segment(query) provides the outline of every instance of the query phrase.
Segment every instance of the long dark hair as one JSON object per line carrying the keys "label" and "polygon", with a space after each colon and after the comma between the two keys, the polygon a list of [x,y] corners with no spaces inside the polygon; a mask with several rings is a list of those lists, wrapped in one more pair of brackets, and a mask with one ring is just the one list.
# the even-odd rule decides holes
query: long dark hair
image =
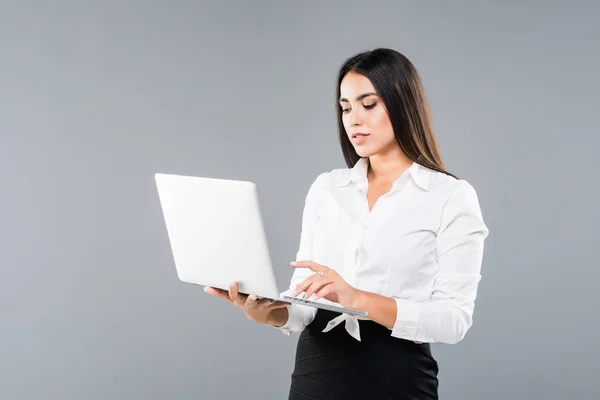
{"label": "long dark hair", "polygon": [[360,158],[349,140],[342,121],[342,107],[339,103],[341,82],[348,72],[358,73],[369,79],[384,104],[391,122],[396,140],[403,152],[413,161],[433,170],[458,178],[454,175],[446,171],[435,135],[428,105],[421,80],[415,67],[407,57],[393,49],[379,48],[373,50],[359,53],[347,59],[339,69],[336,90],[336,104],[339,139],[345,161],[349,168],[353,167]]}

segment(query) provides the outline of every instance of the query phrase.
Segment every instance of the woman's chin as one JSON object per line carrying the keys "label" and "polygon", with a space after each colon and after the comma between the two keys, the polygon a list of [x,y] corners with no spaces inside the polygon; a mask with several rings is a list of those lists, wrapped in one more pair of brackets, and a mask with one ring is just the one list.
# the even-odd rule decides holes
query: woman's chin
{"label": "woman's chin", "polygon": [[376,153],[370,149],[367,148],[362,146],[356,146],[354,147],[357,154],[362,158],[366,158],[371,156]]}

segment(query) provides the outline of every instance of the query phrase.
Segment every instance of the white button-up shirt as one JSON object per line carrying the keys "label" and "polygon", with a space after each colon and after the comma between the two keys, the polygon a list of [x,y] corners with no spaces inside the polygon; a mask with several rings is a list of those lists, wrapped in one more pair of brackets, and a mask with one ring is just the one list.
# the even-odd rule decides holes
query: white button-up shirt
{"label": "white button-up shirt", "polygon": [[[364,157],[352,168],[336,169],[319,175],[308,190],[302,220],[302,230],[296,260],[310,260],[336,270],[349,284],[358,289],[393,298],[397,304],[397,316],[390,334],[395,337],[414,341],[456,343],[462,339],[472,324],[475,298],[480,280],[484,243],[488,230],[483,220],[476,192],[469,183],[414,163],[394,182],[390,191],[379,198],[370,213],[366,195],[368,187],[367,172],[368,160]],[[317,308],[293,303],[288,307],[289,317],[285,325],[279,328],[286,334],[302,331],[315,317]],[[330,322],[324,331],[328,331],[344,321],[348,333],[360,341],[360,330],[357,318],[343,314]],[[305,267],[294,271],[290,284],[290,290],[313,272]]]}

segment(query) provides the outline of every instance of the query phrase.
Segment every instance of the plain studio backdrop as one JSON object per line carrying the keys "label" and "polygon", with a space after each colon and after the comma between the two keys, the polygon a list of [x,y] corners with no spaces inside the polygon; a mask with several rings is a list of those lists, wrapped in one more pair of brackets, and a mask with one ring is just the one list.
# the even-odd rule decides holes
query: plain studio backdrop
{"label": "plain studio backdrop", "polygon": [[303,202],[310,184],[319,173],[345,166],[337,141],[334,92],[336,70],[347,56],[376,47],[392,47],[411,58],[423,78],[443,155],[449,170],[470,182],[478,192],[485,220],[490,228],[472,329],[461,344],[432,346],[440,365],[440,393],[442,399],[588,399],[598,392],[598,280],[599,276],[598,145],[600,4],[592,2],[536,1],[495,4],[491,2],[243,1],[197,2],[190,1],[0,2],[0,399],[286,399],[297,337],[249,322],[240,311],[177,279],[154,181],[155,171],[256,181],[279,284],[287,285],[298,246]]}

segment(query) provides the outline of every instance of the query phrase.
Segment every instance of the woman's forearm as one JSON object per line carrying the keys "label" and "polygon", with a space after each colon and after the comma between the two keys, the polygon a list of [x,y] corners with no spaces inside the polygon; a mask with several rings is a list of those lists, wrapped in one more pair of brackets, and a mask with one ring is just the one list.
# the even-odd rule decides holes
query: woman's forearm
{"label": "woman's forearm", "polygon": [[287,322],[289,315],[288,309],[289,308],[285,307],[283,308],[279,308],[272,310],[269,317],[267,321],[267,324],[269,324],[275,327],[279,327],[283,326]]}
{"label": "woman's forearm", "polygon": [[[391,329],[394,325],[396,320],[396,301],[392,298],[382,296],[374,293],[358,290],[355,303],[352,308],[368,312],[368,316],[371,320],[387,327]],[[287,307],[273,310],[268,318],[267,323],[275,327],[280,327],[286,324],[289,317],[289,312]]]}
{"label": "woman's forearm", "polygon": [[397,302],[392,298],[365,291],[357,290],[356,300],[352,308],[363,311],[367,311],[369,319],[391,329],[395,325],[397,310]]}

